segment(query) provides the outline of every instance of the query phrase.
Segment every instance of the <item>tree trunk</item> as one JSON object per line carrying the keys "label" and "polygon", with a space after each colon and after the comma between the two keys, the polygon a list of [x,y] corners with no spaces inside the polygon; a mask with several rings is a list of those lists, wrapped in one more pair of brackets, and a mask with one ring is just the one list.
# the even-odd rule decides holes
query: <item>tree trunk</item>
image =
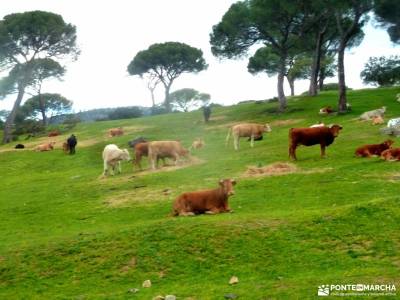
{"label": "tree trunk", "polygon": [[325,67],[321,67],[320,69],[318,83],[318,88],[320,92],[321,90],[322,92],[324,83],[325,75]]}
{"label": "tree trunk", "polygon": [[39,103],[40,109],[42,116],[42,122],[45,127],[47,124],[47,120],[45,104],[42,97],[41,93],[39,93]]}
{"label": "tree trunk", "polygon": [[169,97],[170,89],[170,88],[172,84],[172,82],[168,83],[170,84],[165,85],[165,96],[164,105],[167,111],[170,112],[171,112],[171,106]]}
{"label": "tree trunk", "polygon": [[18,86],[18,93],[17,98],[9,115],[8,116],[4,126],[3,137],[2,143],[4,144],[9,143],[12,141],[12,129],[16,115],[22,101],[25,91],[25,86],[20,84]]}
{"label": "tree trunk", "polygon": [[279,105],[279,111],[283,111],[286,109],[287,105],[287,101],[286,97],[284,93],[284,82],[285,72],[286,64],[285,66],[286,57],[282,57],[281,60],[280,65],[280,69],[278,75],[278,81],[277,86]]}
{"label": "tree trunk", "polygon": [[150,89],[151,96],[152,102],[152,107],[155,107],[155,102],[154,89]]}
{"label": "tree trunk", "polygon": [[289,84],[291,92],[291,96],[294,96],[295,92],[294,94],[294,84],[295,80],[289,76],[287,76],[287,80]]}
{"label": "tree trunk", "polygon": [[344,54],[346,46],[345,42],[341,41],[339,46],[338,53],[338,76],[339,92],[339,96],[338,111],[341,112],[345,112],[347,109],[346,85],[345,80],[344,59]]}
{"label": "tree trunk", "polygon": [[312,65],[310,82],[309,93],[310,96],[316,96],[318,93],[318,76],[320,69],[321,55],[322,39],[323,41],[324,32],[320,33],[318,33],[318,34],[315,51]]}

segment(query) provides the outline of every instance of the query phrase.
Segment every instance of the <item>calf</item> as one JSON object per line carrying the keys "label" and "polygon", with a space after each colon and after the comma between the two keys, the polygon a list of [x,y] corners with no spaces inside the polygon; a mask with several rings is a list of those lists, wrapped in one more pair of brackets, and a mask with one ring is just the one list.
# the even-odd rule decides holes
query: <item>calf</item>
{"label": "calf", "polygon": [[399,161],[400,159],[400,148],[391,148],[386,150],[381,153],[381,158],[388,161]]}
{"label": "calf", "polygon": [[62,147],[65,154],[69,153],[70,149],[69,148],[68,142],[63,142],[63,143]]}
{"label": "calf", "polygon": [[198,149],[202,148],[205,144],[203,140],[204,139],[199,138],[195,140],[194,140],[192,144],[189,148],[189,150],[194,149]]}
{"label": "calf", "polygon": [[17,144],[15,147],[15,149],[23,149],[26,147],[22,144]]}
{"label": "calf", "polygon": [[236,181],[232,179],[224,179],[219,181],[219,187],[215,189],[211,190],[205,190],[201,191],[189,192],[184,193],[177,197],[173,205],[173,216],[183,216],[199,214],[205,213],[212,214],[231,211],[228,204],[228,197],[234,194],[233,185],[235,185]]}
{"label": "calf", "polygon": [[325,157],[325,148],[334,142],[334,139],[339,135],[339,131],[343,128],[339,125],[332,125],[329,127],[301,128],[291,128],[289,131],[289,156],[295,160],[297,160],[296,153],[296,148],[300,145],[310,146],[320,144],[321,152],[321,157]]}
{"label": "calf", "polygon": [[112,175],[114,175],[114,172],[117,165],[118,165],[118,170],[120,174],[121,172],[121,163],[119,163],[123,160],[129,160],[131,159],[129,153],[127,149],[119,149],[116,145],[112,144],[109,144],[104,148],[102,156],[104,164],[103,175],[104,177],[108,172],[111,166],[112,170]]}
{"label": "calf", "polygon": [[42,144],[35,147],[34,150],[37,151],[43,152],[44,151],[50,151],[54,149],[54,144],[55,146],[56,142],[50,142],[48,143]]}
{"label": "calf", "polygon": [[158,163],[158,159],[168,158],[172,158],[176,166],[182,156],[188,157],[189,151],[182,146],[180,142],[176,141],[153,141],[148,143],[148,155],[152,170],[156,169],[156,164]]}
{"label": "calf", "polygon": [[356,156],[361,157],[370,157],[374,155],[380,156],[382,152],[388,149],[390,149],[394,141],[389,139],[380,144],[370,144],[364,145],[356,149],[355,154]]}
{"label": "calf", "polygon": [[123,129],[121,128],[112,128],[108,130],[109,134],[110,137],[119,136],[123,135],[124,133]]}
{"label": "calf", "polygon": [[380,116],[374,116],[372,119],[372,124],[375,125],[379,125],[384,123],[384,121],[382,117]]}
{"label": "calf", "polygon": [[328,107],[324,107],[319,110],[319,114],[323,115],[327,115],[333,113],[334,111],[331,106],[326,106]]}
{"label": "calf", "polygon": [[239,141],[240,137],[246,137],[250,138],[251,142],[251,147],[253,147],[255,138],[260,138],[260,136],[262,136],[264,132],[271,132],[271,127],[267,124],[245,123],[241,123],[243,124],[238,124],[231,127],[228,131],[228,133],[226,139],[226,144],[228,143],[230,136],[231,132],[232,133],[234,141],[234,149],[237,150],[239,149]]}

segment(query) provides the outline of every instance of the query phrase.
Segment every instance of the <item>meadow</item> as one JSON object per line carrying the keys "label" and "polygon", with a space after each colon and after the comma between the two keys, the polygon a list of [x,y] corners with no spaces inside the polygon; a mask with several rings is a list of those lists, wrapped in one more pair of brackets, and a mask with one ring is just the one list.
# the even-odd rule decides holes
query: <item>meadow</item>
{"label": "meadow", "polygon": [[[59,147],[54,151],[41,153],[28,150],[12,150],[13,145],[0,146],[0,299],[151,299],[158,295],[174,294],[180,299],[224,299],[225,294],[235,294],[240,299],[316,299],[318,286],[325,284],[394,284],[400,290],[400,196],[399,192],[400,166],[399,162],[386,162],[377,158],[363,159],[354,157],[355,147],[365,144],[381,142],[388,137],[380,134],[379,127],[356,119],[362,112],[387,105],[386,119],[400,116],[400,104],[395,97],[400,91],[398,87],[349,91],[348,96],[353,111],[345,115],[319,116],[317,111],[326,104],[336,108],[337,92],[323,92],[317,97],[298,96],[290,98],[287,113],[276,113],[277,103],[253,102],[214,109],[209,123],[204,124],[201,111],[162,115],[128,120],[82,123],[57,140],[61,140],[73,133],[79,138],[75,156],[65,155]],[[123,162],[121,175],[100,179],[103,166],[101,155],[104,146],[112,142],[127,149],[127,141],[142,135],[151,140],[180,140],[187,148],[196,137],[202,137],[206,144],[204,148],[193,151],[194,160],[177,167],[167,167],[151,172],[145,159],[143,171],[133,170],[131,163]],[[307,127],[321,120],[326,124],[337,123],[344,127],[333,144],[327,148],[327,159],[320,158],[319,146],[297,148],[297,172],[276,176],[250,176],[245,172],[249,166],[265,166],[277,162],[288,162],[288,130],[292,127]],[[181,192],[216,187],[220,178],[235,178],[238,182],[229,203],[234,213],[188,217],[170,216],[172,203]],[[252,147],[242,138],[239,151],[234,151],[232,141],[225,147],[225,139],[229,125],[244,121],[269,123],[273,129]],[[127,135],[111,138],[107,137],[107,129],[118,126],[125,128]],[[26,142],[31,147],[49,138],[38,138]],[[142,282],[149,279],[153,282],[151,288],[142,288]],[[238,276],[239,284],[227,284],[231,276]],[[400,146],[399,138],[393,138],[396,146]],[[133,288],[139,288],[137,293],[129,292]]]}

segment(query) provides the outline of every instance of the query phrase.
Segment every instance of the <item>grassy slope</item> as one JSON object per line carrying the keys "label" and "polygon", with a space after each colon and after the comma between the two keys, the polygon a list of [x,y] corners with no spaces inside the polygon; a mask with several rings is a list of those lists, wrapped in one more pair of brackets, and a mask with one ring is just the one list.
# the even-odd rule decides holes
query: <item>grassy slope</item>
{"label": "grassy slope", "polygon": [[[0,152],[1,180],[0,201],[0,299],[122,299],[126,298],[149,299],[160,294],[175,294],[181,299],[222,299],[224,294],[232,292],[244,299],[305,299],[315,297],[318,285],[338,283],[396,283],[399,289],[400,248],[399,164],[382,162],[377,159],[357,159],[352,156],[356,145],[383,141],[377,127],[354,120],[361,112],[386,105],[389,117],[400,116],[400,104],[394,100],[399,88],[353,91],[348,94],[354,112],[344,116],[323,117],[325,123],[340,123],[345,127],[339,138],[327,149],[328,159],[319,159],[319,147],[298,148],[298,168],[320,172],[259,178],[244,178],[243,173],[249,165],[265,165],[278,161],[287,161],[288,128],[312,125],[321,119],[316,112],[323,105],[335,105],[337,94],[329,91],[316,98],[298,97],[289,103],[289,112],[281,115],[271,113],[276,104],[244,104],[215,110],[212,123],[203,125],[200,112],[78,125],[75,132],[81,142],[90,139],[87,147],[79,147],[75,157],[62,155],[61,150],[45,153],[26,151]],[[124,146],[131,137],[142,135],[152,139],[179,139],[187,146],[197,136],[205,137],[206,147],[194,153],[203,163],[167,172],[133,173],[128,163],[123,164],[123,174],[103,180],[98,178],[102,169],[101,150],[111,140],[105,137],[106,129],[115,126],[130,127],[132,134],[112,139],[113,143]],[[239,178],[231,205],[236,213],[211,216],[173,218],[169,216],[172,201],[181,191],[214,187],[218,179],[227,177]],[[271,126],[274,130],[252,149],[242,140],[240,152],[224,146],[227,124],[247,120],[272,123],[288,119],[294,120],[295,124]],[[134,295],[127,292],[130,288],[139,287],[145,279],[152,279],[153,286]],[[234,287],[226,284],[232,275],[239,276],[240,283]],[[171,189],[171,194],[163,195],[163,189]]]}

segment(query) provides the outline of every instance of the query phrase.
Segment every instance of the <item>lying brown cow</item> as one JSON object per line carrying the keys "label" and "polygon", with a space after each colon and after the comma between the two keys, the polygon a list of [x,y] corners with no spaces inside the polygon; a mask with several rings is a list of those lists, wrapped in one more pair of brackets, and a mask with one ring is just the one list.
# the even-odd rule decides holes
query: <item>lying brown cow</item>
{"label": "lying brown cow", "polygon": [[225,179],[219,181],[219,187],[215,189],[211,190],[205,190],[201,191],[189,192],[184,193],[177,197],[173,205],[173,215],[185,216],[205,213],[212,214],[231,211],[228,204],[228,197],[234,194],[233,185],[235,185],[236,181],[232,179]]}
{"label": "lying brown cow", "polygon": [[176,165],[181,157],[189,155],[189,151],[182,146],[180,142],[176,141],[153,141],[148,143],[148,155],[152,170],[156,169],[158,159],[168,158],[172,158]]}
{"label": "lying brown cow", "polygon": [[228,131],[228,133],[226,139],[226,145],[228,142],[230,137],[231,131],[233,136],[234,142],[234,149],[238,151],[239,145],[239,141],[240,137],[249,137],[251,140],[251,147],[253,147],[255,138],[260,138],[263,134],[265,132],[271,132],[271,127],[267,124],[245,123],[241,123],[243,124],[238,124],[231,127]]}
{"label": "lying brown cow", "polygon": [[399,161],[400,159],[400,148],[391,148],[386,150],[381,153],[381,158],[388,161]]}
{"label": "lying brown cow", "polygon": [[380,156],[382,152],[388,149],[390,149],[394,141],[389,139],[380,144],[370,144],[364,145],[356,149],[355,154],[356,156],[361,157],[370,157],[374,155]]}
{"label": "lying brown cow", "polygon": [[55,131],[52,131],[48,133],[48,137],[52,137],[60,135],[60,132],[57,130],[53,130]]}
{"label": "lying brown cow", "polygon": [[124,133],[123,129],[121,128],[112,128],[108,130],[109,134],[110,137],[119,136],[123,135]]}
{"label": "lying brown cow", "polygon": [[324,107],[320,109],[319,114],[323,115],[327,115],[333,113],[334,111],[331,106],[326,106],[328,107]]}
{"label": "lying brown cow", "polygon": [[42,144],[35,147],[34,150],[37,151],[41,151],[39,152],[46,151],[50,151],[54,149],[54,144],[55,146],[56,142],[50,142],[48,143]]}
{"label": "lying brown cow", "polygon": [[343,128],[339,125],[332,125],[329,127],[299,128],[291,128],[289,131],[289,156],[297,161],[296,152],[296,148],[300,145],[310,146],[320,144],[321,150],[321,157],[325,157],[325,148],[333,143],[334,139],[339,135],[339,131]]}

